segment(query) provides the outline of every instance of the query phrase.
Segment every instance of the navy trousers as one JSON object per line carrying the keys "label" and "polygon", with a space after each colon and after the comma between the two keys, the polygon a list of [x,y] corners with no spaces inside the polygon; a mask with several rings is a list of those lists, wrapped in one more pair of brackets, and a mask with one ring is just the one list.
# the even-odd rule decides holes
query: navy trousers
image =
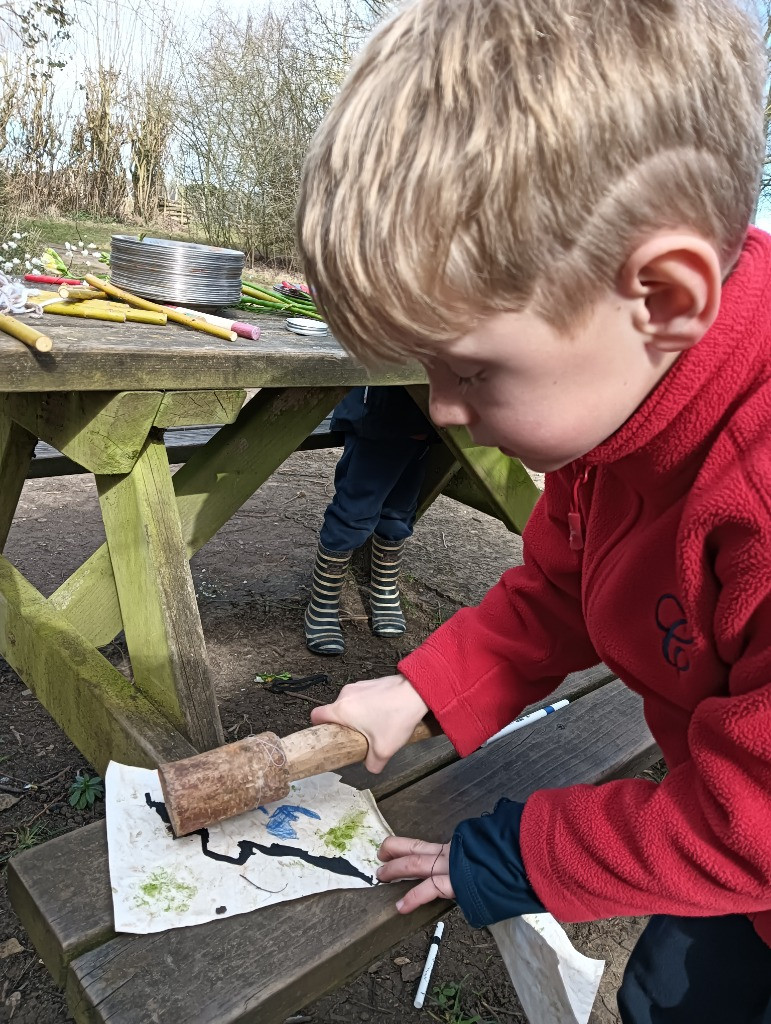
{"label": "navy trousers", "polygon": [[678,917],[661,915],[652,917],[633,950],[618,995],[622,1024],[771,1024],[771,950],[759,937],[746,917],[738,915],[706,918]]}
{"label": "navy trousers", "polygon": [[338,552],[359,548],[374,532],[388,541],[401,541],[412,535],[420,489],[425,476],[426,458],[430,445],[428,441],[397,437],[384,440],[373,440],[347,432],[343,454],[335,470],[335,496],[326,511],[319,540],[327,550]]}

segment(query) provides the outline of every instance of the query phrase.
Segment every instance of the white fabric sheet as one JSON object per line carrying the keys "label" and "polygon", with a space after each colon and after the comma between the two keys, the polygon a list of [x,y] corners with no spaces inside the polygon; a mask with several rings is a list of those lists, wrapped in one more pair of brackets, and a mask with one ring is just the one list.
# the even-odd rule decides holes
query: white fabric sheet
{"label": "white fabric sheet", "polygon": [[293,783],[288,797],[184,838],[174,839],[163,817],[163,798],[157,771],[110,763],[105,777],[109,864],[116,931],[143,934],[244,913],[267,905],[330,889],[368,887],[376,882],[377,850],[390,831],[368,790],[361,792],[342,784],[336,774],[327,773]]}
{"label": "white fabric sheet", "polygon": [[549,913],[540,913],[508,919],[490,927],[524,1011],[530,1024],[587,1024],[605,966],[605,961],[588,958],[574,949],[563,929]]}

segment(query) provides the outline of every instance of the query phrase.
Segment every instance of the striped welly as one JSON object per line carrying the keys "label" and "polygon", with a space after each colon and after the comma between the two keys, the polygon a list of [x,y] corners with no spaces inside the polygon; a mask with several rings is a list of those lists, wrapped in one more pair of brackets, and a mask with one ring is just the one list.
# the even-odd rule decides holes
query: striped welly
{"label": "striped welly", "polygon": [[406,622],[401,608],[398,581],[400,572],[405,541],[389,541],[373,534],[371,554],[371,569],[370,602],[372,618],[372,631],[376,636],[389,637],[402,635],[406,630]]}
{"label": "striped welly", "polygon": [[352,551],[337,552],[329,551],[319,543],[314,569],[311,597],[304,619],[307,648],[313,653],[328,655],[340,655],[346,650],[339,619],[339,603],[347,570],[351,559]]}

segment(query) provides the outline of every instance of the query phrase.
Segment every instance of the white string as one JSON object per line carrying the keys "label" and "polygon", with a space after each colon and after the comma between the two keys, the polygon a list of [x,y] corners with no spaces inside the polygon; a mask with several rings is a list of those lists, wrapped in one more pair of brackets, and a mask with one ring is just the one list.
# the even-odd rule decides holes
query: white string
{"label": "white string", "polygon": [[14,314],[29,313],[34,317],[43,317],[42,306],[29,299],[29,289],[18,282],[11,280],[0,272],[0,313],[7,314]]}

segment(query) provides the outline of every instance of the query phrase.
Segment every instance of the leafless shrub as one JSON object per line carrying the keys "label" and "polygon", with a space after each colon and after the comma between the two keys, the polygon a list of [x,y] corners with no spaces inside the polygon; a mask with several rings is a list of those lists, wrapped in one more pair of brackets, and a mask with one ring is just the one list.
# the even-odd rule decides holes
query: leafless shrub
{"label": "leafless shrub", "polygon": [[233,18],[221,7],[208,21],[195,54],[187,64],[183,105],[179,117],[178,163],[187,201],[213,243],[244,249],[249,259],[289,266],[294,259],[293,213],[302,162],[310,139],[338,87],[369,23],[366,15],[355,10],[352,0],[336,0],[330,5],[297,4],[256,17]]}

